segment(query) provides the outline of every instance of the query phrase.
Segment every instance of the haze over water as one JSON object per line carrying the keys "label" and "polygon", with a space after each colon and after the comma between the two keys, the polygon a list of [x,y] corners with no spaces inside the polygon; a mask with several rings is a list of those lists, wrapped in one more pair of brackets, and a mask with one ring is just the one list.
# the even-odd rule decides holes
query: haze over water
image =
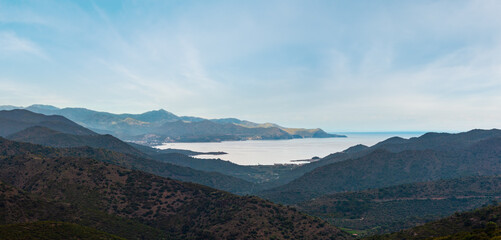
{"label": "haze over water", "polygon": [[348,138],[311,138],[284,140],[265,140],[237,141],[190,143],[166,143],[156,148],[163,149],[171,148],[180,149],[185,149],[202,152],[213,152],[222,151],[229,154],[215,156],[213,155],[198,155],[197,158],[218,158],[242,165],[266,165],[292,163],[291,160],[299,160],[310,159],[315,156],[324,157],[332,153],[342,151],[354,145],[361,144],[371,146],[390,137],[397,136],[405,138],[418,137],[424,133],[419,132],[404,132],[400,133],[344,133]]}

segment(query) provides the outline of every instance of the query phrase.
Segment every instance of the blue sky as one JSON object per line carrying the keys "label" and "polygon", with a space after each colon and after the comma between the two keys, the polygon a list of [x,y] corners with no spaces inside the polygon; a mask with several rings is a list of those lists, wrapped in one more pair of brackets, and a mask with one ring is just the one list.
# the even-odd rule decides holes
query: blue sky
{"label": "blue sky", "polygon": [[49,104],[61,107],[82,107],[118,113],[126,112],[135,113],[162,108],[180,115],[208,117],[236,117],[257,122],[273,122],[292,127],[320,127],[329,131],[419,131],[423,130],[460,131],[475,128],[501,128],[501,1],[293,1],[11,1],[0,1],[0,105],[15,105],[24,106],[36,103]]}

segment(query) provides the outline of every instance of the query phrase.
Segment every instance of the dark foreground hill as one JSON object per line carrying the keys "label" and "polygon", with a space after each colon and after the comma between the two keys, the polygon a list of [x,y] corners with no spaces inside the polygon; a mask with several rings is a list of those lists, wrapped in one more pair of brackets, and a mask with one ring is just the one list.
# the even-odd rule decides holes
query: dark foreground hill
{"label": "dark foreground hill", "polygon": [[[38,198],[47,199],[50,203],[59,202],[65,206],[76,209],[73,213],[83,212],[99,212],[138,223],[160,231],[167,239],[282,239],[286,238],[307,239],[351,239],[349,235],[318,219],[304,215],[289,207],[280,206],[256,197],[241,197],[197,184],[185,183],[122,167],[87,158],[57,156],[53,148],[41,147],[29,144],[21,144],[5,140],[0,145],[0,181],[13,186],[18,193],[34,195]],[[96,229],[127,238],[131,236],[121,233],[119,228],[111,228],[107,225],[103,226],[90,219],[79,222],[77,215],[76,223],[86,226],[90,225]],[[2,212],[10,216],[10,211],[16,211],[16,209],[3,204]],[[29,217],[33,220],[61,220],[39,218]]]}
{"label": "dark foreground hill", "polygon": [[51,240],[92,240],[124,240],[125,238],[118,237],[89,227],[85,227],[77,224],[51,221],[41,221],[39,222],[35,222],[4,225],[0,225],[0,239],[12,240],[17,239],[28,239]]}
{"label": "dark foreground hill", "polygon": [[104,149],[99,149],[88,147],[62,148],[52,148],[26,143],[15,142],[0,138],[0,143],[3,149],[8,149],[11,155],[18,154],[16,155],[29,154],[36,152],[43,152],[51,157],[69,157],[92,158],[104,162],[118,165],[127,168],[140,170],[163,177],[167,177],[183,181],[193,182],[240,194],[246,194],[258,190],[258,185],[246,181],[242,179],[214,172],[205,172],[186,167],[179,166],[164,162],[129,154],[125,154]]}
{"label": "dark foreground hill", "polygon": [[441,151],[435,150],[407,150],[400,152],[393,152],[383,149],[377,149],[359,158],[345,160],[317,168],[297,179],[283,186],[264,192],[260,195],[277,202],[290,203],[296,203],[318,197],[326,194],[347,191],[355,191],[373,188],[380,188],[400,184],[455,178],[464,176],[481,175],[496,175],[501,174],[501,137],[495,137],[477,141],[464,148],[450,150],[446,148]]}
{"label": "dark foreground hill", "polygon": [[[165,238],[165,233],[159,230],[133,220],[110,214],[100,210],[83,207],[64,201],[60,201],[44,197],[31,193],[22,190],[6,184],[0,181],[0,225],[3,232],[0,236],[7,236],[11,234],[18,234],[23,237],[23,232],[17,232],[19,226],[25,229],[29,229],[30,233],[41,234],[34,239],[40,239],[51,237],[52,232],[39,232],[32,227],[38,228],[38,221],[55,221],[69,223],[74,223],[102,231],[115,233],[116,235],[125,236],[130,239],[160,239]],[[55,231],[64,230],[56,227]],[[16,239],[33,239],[28,237]],[[80,234],[73,232],[77,236],[81,236]],[[71,233],[67,231],[63,233]]]}
{"label": "dark foreground hill", "polygon": [[298,204],[300,210],[322,218],[337,226],[353,230],[360,235],[372,235],[370,234],[392,232],[416,226],[457,212],[468,211],[496,201],[501,198],[501,176],[476,176],[454,179],[401,185],[378,189],[365,190],[357,192],[339,193],[328,195],[309,201]]}
{"label": "dark foreground hill", "polygon": [[501,239],[501,205],[496,205],[483,208],[473,211],[459,214],[455,214],[451,216],[438,221],[428,223],[411,229],[405,230],[395,233],[384,235],[368,237],[367,239],[376,240],[422,240],[426,239],[437,240],[496,240]]}

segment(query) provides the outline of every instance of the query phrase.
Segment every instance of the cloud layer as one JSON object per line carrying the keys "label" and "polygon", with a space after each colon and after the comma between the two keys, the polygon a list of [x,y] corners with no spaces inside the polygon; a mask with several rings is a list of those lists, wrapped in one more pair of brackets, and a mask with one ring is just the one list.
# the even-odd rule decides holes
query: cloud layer
{"label": "cloud layer", "polygon": [[427,130],[456,131],[474,128],[500,128],[501,116],[501,19],[498,15],[501,5],[500,1],[391,1],[384,4],[372,1],[258,1],[246,2],[224,1],[86,1],[79,3],[64,1],[43,1],[26,4],[0,0],[0,104],[27,105],[34,103],[54,104],[61,107],[78,106],[113,112],[141,112],[162,107],[177,114],[210,117],[237,117],[259,122],[269,121],[288,126],[319,127],[332,131],[352,131]]}

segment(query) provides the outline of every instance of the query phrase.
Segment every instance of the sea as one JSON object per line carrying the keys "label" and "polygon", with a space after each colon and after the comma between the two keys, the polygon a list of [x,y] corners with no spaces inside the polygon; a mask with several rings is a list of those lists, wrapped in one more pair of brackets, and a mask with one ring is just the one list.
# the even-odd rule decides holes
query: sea
{"label": "sea", "polygon": [[370,146],[389,138],[396,136],[408,139],[409,138],[421,136],[424,132],[349,132],[347,133],[335,133],[346,135],[346,138],[311,138],[280,140],[259,140],[237,141],[209,142],[183,143],[165,143],[156,147],[160,149],[166,149],[170,148],[177,149],[185,149],[200,152],[218,152],[220,151],[228,153],[223,155],[197,155],[196,158],[216,158],[229,161],[241,165],[263,165],[286,164],[302,164],[315,157],[321,158],[333,153],[342,151],[352,146],[359,144]]}

